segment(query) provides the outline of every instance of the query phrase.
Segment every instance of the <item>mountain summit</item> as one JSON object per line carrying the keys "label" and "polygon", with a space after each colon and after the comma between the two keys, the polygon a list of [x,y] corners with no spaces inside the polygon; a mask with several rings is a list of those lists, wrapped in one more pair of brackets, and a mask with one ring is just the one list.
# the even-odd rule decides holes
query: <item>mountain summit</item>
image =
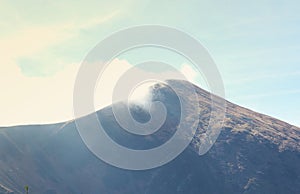
{"label": "mountain summit", "polygon": [[[74,121],[48,125],[34,125],[0,128],[0,193],[23,193],[24,185],[29,185],[31,194],[94,194],[98,193],[111,194],[176,194],[209,194],[229,193],[234,194],[264,194],[268,193],[287,194],[300,193],[300,129],[284,122],[239,106],[226,101],[226,113],[223,126],[216,123],[215,127],[222,127],[221,133],[212,148],[206,154],[199,156],[199,151],[211,114],[211,94],[185,81],[171,80],[172,83],[182,85],[182,89],[188,96],[189,88],[193,87],[198,94],[198,101],[188,101],[190,107],[201,107],[196,110],[200,121],[195,135],[188,148],[170,163],[155,169],[143,171],[129,171],[116,168],[105,163],[94,156],[87,148],[80,137]],[[160,101],[165,104],[168,114],[160,130],[149,136],[142,137],[131,134],[121,129],[114,117],[111,105],[97,112],[100,121],[111,138],[120,144],[135,149],[148,149],[162,144],[173,135],[179,125],[180,109],[178,98],[166,84],[155,84],[151,90],[152,101]],[[136,120],[142,122],[149,120],[149,114],[145,108],[133,103],[129,105],[131,113]],[[115,106],[121,106],[123,102],[121,102]]]}

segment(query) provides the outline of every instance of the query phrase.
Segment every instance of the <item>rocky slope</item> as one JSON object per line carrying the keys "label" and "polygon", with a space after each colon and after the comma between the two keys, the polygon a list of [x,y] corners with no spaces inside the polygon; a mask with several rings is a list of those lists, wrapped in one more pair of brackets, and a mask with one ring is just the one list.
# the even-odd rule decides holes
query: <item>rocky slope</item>
{"label": "rocky slope", "polygon": [[[209,93],[186,82],[173,80],[169,82],[182,85],[182,90],[187,96],[191,87],[195,87],[199,97],[199,102],[190,102],[192,108],[197,103],[201,108],[197,109],[200,121],[196,135],[188,148],[178,157],[167,165],[155,169],[144,171],[131,171],[123,170],[110,166],[98,159],[86,148],[79,135],[73,121],[50,125],[19,126],[0,129],[0,183],[16,193],[23,193],[23,185],[29,185],[32,194],[90,194],[105,193],[112,194],[116,193],[133,194],[166,194],[183,193],[187,194],[228,193],[256,193],[278,193],[291,194],[300,193],[300,129],[296,127],[268,116],[260,114],[228,102],[224,126],[219,137],[213,147],[203,156],[198,156],[198,150],[210,116],[211,110]],[[145,149],[159,145],[172,136],[178,124],[179,113],[178,100],[170,88],[162,84],[156,84],[152,90],[153,96],[152,100],[162,101],[168,109],[168,115],[166,121],[159,131],[153,135],[145,138],[139,138],[123,131],[114,118],[110,106],[98,112],[99,118],[107,130],[107,132],[115,141],[128,147]],[[149,117],[148,113],[136,105],[132,105],[131,110],[136,119],[142,121]]]}

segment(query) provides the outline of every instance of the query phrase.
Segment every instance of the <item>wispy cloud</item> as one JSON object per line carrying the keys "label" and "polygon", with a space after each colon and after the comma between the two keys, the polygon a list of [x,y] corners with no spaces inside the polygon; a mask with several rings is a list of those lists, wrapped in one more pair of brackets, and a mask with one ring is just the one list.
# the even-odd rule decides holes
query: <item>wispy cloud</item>
{"label": "wispy cloud", "polygon": [[[53,66],[50,62],[55,63],[57,59],[51,59],[52,56],[45,59],[45,55],[50,55],[50,48],[58,47],[65,42],[71,40],[75,38],[79,35],[80,30],[87,30],[94,27],[94,26],[98,26],[110,20],[120,12],[116,10],[107,15],[93,18],[87,21],[82,21],[74,23],[68,21],[54,24],[42,25],[32,25],[26,26],[20,29],[9,35],[0,37],[0,52],[3,54],[0,60],[1,64],[7,64],[8,61],[11,61],[10,65],[17,65],[18,60],[25,58],[26,59],[31,59],[31,61],[35,61],[41,65],[43,64],[43,60]],[[39,56],[43,55],[43,51],[45,53],[43,59],[39,59]],[[60,59],[60,60],[67,56],[55,56]],[[0,66],[0,71],[2,67],[4,66]]]}

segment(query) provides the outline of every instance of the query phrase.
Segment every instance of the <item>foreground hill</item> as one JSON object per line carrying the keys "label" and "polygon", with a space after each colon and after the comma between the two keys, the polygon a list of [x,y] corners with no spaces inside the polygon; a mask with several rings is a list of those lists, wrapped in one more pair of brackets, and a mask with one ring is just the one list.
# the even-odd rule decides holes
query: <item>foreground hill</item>
{"label": "foreground hill", "polygon": [[[168,82],[181,84],[186,95],[191,87],[195,87],[199,97],[199,102],[188,102],[192,105],[198,104],[202,108],[198,110],[200,121],[196,135],[188,148],[174,160],[168,164],[159,168],[145,171],[130,171],[118,169],[107,164],[98,159],[90,152],[82,141],[76,129],[74,121],[49,125],[20,126],[5,128],[0,128],[0,185],[0,193],[23,193],[23,185],[30,185],[30,194],[95,194],[99,193],[118,194],[172,194],[179,193],[190,194],[227,193],[284,194],[293,194],[300,193],[300,129],[296,127],[268,116],[260,114],[231,103],[227,101],[225,124],[217,141],[209,152],[202,156],[198,156],[198,149],[201,144],[201,137],[204,133],[209,120],[210,112],[210,94],[203,90],[186,82],[173,80]],[[178,124],[178,100],[170,88],[162,84],[157,84],[152,89],[152,100],[160,100],[165,104],[168,110],[167,120],[161,128],[161,132],[157,133],[149,138],[140,139],[123,131],[114,118],[110,106],[98,112],[99,118],[110,136],[119,143],[132,148],[147,148],[159,145],[171,137]],[[130,109],[137,120],[145,121],[149,117],[148,113],[137,105],[133,104]]]}

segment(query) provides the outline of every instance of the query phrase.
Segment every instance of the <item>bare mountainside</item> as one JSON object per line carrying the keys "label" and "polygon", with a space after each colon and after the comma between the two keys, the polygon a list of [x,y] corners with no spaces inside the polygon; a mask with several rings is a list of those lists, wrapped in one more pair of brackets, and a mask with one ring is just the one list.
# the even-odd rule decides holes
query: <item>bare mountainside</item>
{"label": "bare mountainside", "polygon": [[[187,194],[230,193],[244,194],[253,193],[257,194],[278,193],[291,194],[300,193],[300,129],[296,127],[268,116],[260,114],[228,102],[225,120],[221,133],[213,147],[204,155],[198,156],[198,150],[211,114],[211,102],[209,93],[187,82],[171,80],[172,83],[181,85],[183,94],[188,95],[191,87],[195,88],[199,98],[199,102],[189,101],[191,108],[199,106],[197,110],[200,120],[197,132],[189,147],[173,161],[166,165],[155,169],[144,171],[129,171],[116,168],[109,165],[96,158],[86,147],[78,134],[74,121],[49,125],[15,126],[17,127],[0,128],[0,193],[23,193],[24,185],[30,185],[30,194],[121,194],[166,194],[183,193]],[[166,139],[170,138],[178,126],[180,107],[176,96],[169,87],[163,84],[157,84],[152,87],[152,100],[163,101],[168,111],[167,119],[159,131],[147,137],[142,138],[128,133],[121,129],[113,115],[111,107],[107,107],[97,112],[100,120],[110,137],[120,144],[133,148],[145,149],[162,144]],[[145,121],[149,118],[149,114],[136,104],[131,104],[131,111],[136,120]]]}

